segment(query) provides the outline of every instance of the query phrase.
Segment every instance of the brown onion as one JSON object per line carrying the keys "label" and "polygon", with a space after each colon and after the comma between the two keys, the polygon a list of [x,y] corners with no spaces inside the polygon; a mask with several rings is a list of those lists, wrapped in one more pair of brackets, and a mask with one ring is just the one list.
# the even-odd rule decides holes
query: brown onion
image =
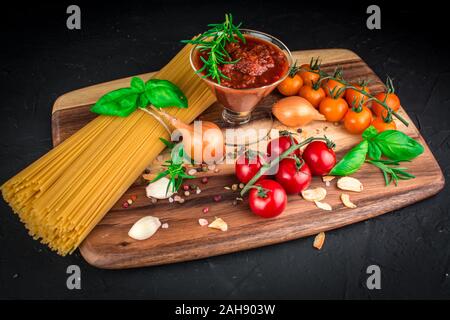
{"label": "brown onion", "polygon": [[292,96],[281,99],[272,106],[272,111],[276,118],[283,124],[290,127],[298,127],[303,126],[309,123],[314,120],[318,120],[322,121],[326,120],[324,116],[317,111],[308,100],[298,96]]}

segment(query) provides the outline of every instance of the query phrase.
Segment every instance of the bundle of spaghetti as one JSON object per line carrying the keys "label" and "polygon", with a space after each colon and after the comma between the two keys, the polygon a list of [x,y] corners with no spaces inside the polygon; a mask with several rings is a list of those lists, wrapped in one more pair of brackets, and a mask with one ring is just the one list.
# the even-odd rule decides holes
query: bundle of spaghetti
{"label": "bundle of spaghetti", "polygon": [[[168,139],[169,135],[159,122],[141,110],[137,110],[126,118],[102,116],[96,118],[66,140],[9,180],[1,188],[3,196],[35,239],[39,239],[61,255],[72,253],[111,208],[120,198],[153,159],[164,149],[164,145],[158,138],[163,137]],[[186,45],[154,78],[169,80],[179,86],[188,99],[189,105],[187,109],[169,108],[168,112],[186,123],[191,122],[216,100],[205,83],[192,70],[189,60],[191,45]]]}

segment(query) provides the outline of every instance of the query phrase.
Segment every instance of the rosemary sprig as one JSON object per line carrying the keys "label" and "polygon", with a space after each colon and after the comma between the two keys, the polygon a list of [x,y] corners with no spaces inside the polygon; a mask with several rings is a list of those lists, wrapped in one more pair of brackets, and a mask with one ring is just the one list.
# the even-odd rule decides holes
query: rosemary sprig
{"label": "rosemary sprig", "polygon": [[174,144],[162,138],[159,139],[170,149],[172,149],[171,154],[171,160],[166,160],[163,166],[167,169],[158,174],[150,183],[152,183],[168,175],[170,181],[167,187],[166,192],[167,193],[171,186],[173,192],[177,192],[179,189],[184,179],[191,179],[196,177],[186,174],[185,169],[183,165],[184,153],[184,149],[182,144]]}
{"label": "rosemary sprig", "polygon": [[196,72],[199,73],[206,72],[203,77],[215,80],[220,84],[221,79],[230,79],[219,70],[219,65],[228,64],[234,64],[240,60],[232,60],[225,48],[228,43],[238,42],[237,37],[244,43],[246,42],[245,38],[239,30],[241,23],[237,25],[233,25],[233,19],[231,14],[225,14],[225,22],[218,24],[209,24],[210,29],[194,39],[188,40],[182,40],[183,43],[195,44],[200,52],[206,52],[208,59],[205,59],[202,55],[200,58],[204,65]]}
{"label": "rosemary sprig", "polygon": [[371,164],[379,168],[382,172],[386,185],[387,186],[393,181],[396,186],[398,185],[398,180],[407,180],[415,178],[415,176],[407,172],[407,168],[399,167],[401,161],[393,160],[383,160],[366,160],[366,162]]}

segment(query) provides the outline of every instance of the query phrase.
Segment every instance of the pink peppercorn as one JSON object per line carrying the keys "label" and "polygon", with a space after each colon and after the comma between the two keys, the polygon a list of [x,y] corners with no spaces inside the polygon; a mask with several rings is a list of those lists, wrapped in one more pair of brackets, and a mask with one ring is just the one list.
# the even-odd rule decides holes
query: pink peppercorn
{"label": "pink peppercorn", "polygon": [[122,205],[123,208],[128,208],[129,206],[128,202],[124,202]]}
{"label": "pink peppercorn", "polygon": [[182,187],[184,191],[188,191],[189,189],[189,185],[184,184]]}
{"label": "pink peppercorn", "polygon": [[132,201],[136,201],[137,199],[137,195],[131,195],[131,197],[130,197]]}
{"label": "pink peppercorn", "polygon": [[209,208],[208,207],[204,207],[206,208],[203,208],[202,212],[203,210],[203,214],[204,212],[205,214],[209,212]]}
{"label": "pink peppercorn", "polygon": [[203,177],[201,180],[202,183],[204,184],[208,183],[208,178],[207,177]]}
{"label": "pink peppercorn", "polygon": [[214,201],[217,202],[221,201],[222,200],[222,196],[220,195],[215,195],[213,198]]}

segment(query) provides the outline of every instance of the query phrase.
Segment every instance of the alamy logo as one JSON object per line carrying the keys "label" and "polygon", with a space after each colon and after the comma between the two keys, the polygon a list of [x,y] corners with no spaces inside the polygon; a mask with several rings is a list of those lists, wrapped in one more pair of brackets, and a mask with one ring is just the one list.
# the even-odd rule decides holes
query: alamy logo
{"label": "alamy logo", "polygon": [[81,10],[79,6],[77,5],[71,5],[67,7],[66,13],[71,15],[67,18],[66,23],[66,25],[69,30],[74,30],[74,29],[78,30],[81,29]]}
{"label": "alamy logo", "polygon": [[371,265],[367,267],[366,272],[369,276],[366,281],[366,285],[369,290],[373,290],[375,289],[380,290],[381,288],[381,271],[379,266],[377,265]]}
{"label": "alamy logo", "polygon": [[67,278],[66,285],[69,290],[71,290],[75,289],[80,290],[81,288],[81,271],[79,266],[75,265],[71,265],[67,267],[66,273],[71,275]]}
{"label": "alamy logo", "polygon": [[371,5],[367,7],[366,13],[371,15],[367,18],[366,24],[368,29],[371,30],[377,29],[381,29],[381,10],[379,6],[377,5]]}

